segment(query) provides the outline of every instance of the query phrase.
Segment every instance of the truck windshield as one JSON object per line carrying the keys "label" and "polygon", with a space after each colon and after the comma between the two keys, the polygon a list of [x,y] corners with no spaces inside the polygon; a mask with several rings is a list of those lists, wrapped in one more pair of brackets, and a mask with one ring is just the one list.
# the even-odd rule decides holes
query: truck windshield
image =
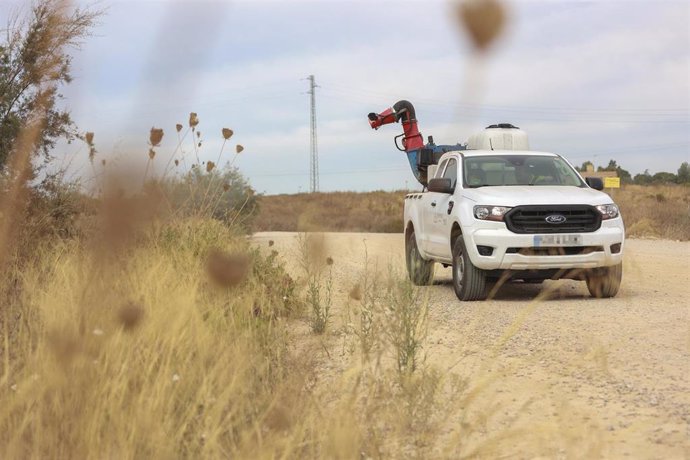
{"label": "truck windshield", "polygon": [[558,156],[528,155],[485,155],[479,156],[464,157],[463,176],[465,187],[473,188],[485,186],[520,186],[524,185],[537,186],[568,186],[585,187],[584,183],[568,163]]}

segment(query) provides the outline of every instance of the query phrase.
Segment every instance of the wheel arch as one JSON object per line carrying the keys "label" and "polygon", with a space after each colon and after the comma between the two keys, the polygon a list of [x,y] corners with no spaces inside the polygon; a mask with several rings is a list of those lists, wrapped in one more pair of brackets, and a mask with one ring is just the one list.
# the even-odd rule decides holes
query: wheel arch
{"label": "wheel arch", "polygon": [[451,227],[450,243],[450,247],[451,253],[458,237],[462,236],[462,230],[458,222],[456,220]]}
{"label": "wheel arch", "polygon": [[405,228],[405,240],[406,242],[412,232],[414,232],[415,229],[412,220],[409,220],[406,225]]}

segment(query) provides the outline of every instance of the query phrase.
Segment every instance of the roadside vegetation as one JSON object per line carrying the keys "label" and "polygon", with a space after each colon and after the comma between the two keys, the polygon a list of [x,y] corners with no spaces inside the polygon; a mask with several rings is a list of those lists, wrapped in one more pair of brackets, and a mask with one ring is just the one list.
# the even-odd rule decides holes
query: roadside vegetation
{"label": "roadside vegetation", "polygon": [[[361,193],[347,192],[261,196],[257,197],[258,211],[253,227],[254,231],[304,231],[402,233],[403,227],[403,208],[406,191],[396,191],[390,192],[378,191]],[[627,237],[635,238],[655,238],[690,241],[690,186],[672,183],[645,185],[624,184],[621,189],[606,190],[620,207],[626,226]]]}

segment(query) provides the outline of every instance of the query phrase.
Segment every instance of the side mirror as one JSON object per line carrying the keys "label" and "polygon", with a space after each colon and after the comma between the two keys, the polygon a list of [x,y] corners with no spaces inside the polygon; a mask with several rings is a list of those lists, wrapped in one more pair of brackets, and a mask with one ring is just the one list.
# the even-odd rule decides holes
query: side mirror
{"label": "side mirror", "polygon": [[434,192],[448,194],[453,194],[455,189],[456,188],[452,186],[451,179],[447,178],[434,178],[428,181],[428,189],[430,192]]}
{"label": "side mirror", "polygon": [[604,184],[602,179],[597,177],[587,177],[586,179],[585,177],[585,182],[592,188],[596,190],[602,191],[604,188]]}

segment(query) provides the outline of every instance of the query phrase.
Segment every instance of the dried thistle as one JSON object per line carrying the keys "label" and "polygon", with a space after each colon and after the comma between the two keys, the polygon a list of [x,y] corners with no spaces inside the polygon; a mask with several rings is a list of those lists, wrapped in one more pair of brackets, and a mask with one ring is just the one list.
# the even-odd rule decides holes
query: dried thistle
{"label": "dried thistle", "polygon": [[354,300],[359,301],[362,299],[362,290],[360,284],[355,284],[352,288],[349,293],[349,297]]}
{"label": "dried thistle", "polygon": [[179,161],[180,160],[176,159],[174,161],[175,166],[179,166]]}
{"label": "dried thistle", "polygon": [[211,172],[215,167],[215,163],[211,161],[208,161],[206,164],[206,170],[207,172]]}
{"label": "dried thistle", "polygon": [[330,256],[326,258],[326,263],[328,266],[332,266],[334,262],[334,259]]}
{"label": "dried thistle", "polygon": [[202,137],[201,136],[201,132],[199,131],[196,132],[198,138]]}
{"label": "dried thistle", "polygon": [[241,153],[244,149],[244,147],[243,146],[238,144],[236,147],[236,152],[237,154]]}
{"label": "dried thistle", "polygon": [[273,240],[269,240],[268,242],[268,246],[271,247],[275,244]]}
{"label": "dried thistle", "polygon": [[155,157],[156,153],[153,148],[150,148],[148,154],[150,160],[153,160]]}
{"label": "dried thistle", "polygon": [[199,149],[202,145],[202,142],[201,141],[198,143],[198,144]]}
{"label": "dried thistle", "polygon": [[223,128],[222,131],[222,135],[225,140],[227,140],[231,138],[234,133],[232,130],[227,128]]}
{"label": "dried thistle", "polygon": [[457,9],[458,19],[461,25],[468,33],[476,49],[482,52],[486,51],[488,48],[503,31],[506,19],[506,15],[505,8],[499,0],[467,0],[459,4]]}
{"label": "dried thistle", "polygon": [[55,355],[56,360],[63,366],[66,366],[70,364],[76,356],[84,350],[83,342],[82,344],[76,336],[65,331],[51,331],[48,335],[48,341],[50,348]]}
{"label": "dried thistle", "polygon": [[230,188],[230,185],[226,183],[224,184],[223,185],[223,189],[226,193]]}
{"label": "dried thistle", "polygon": [[177,125],[176,123],[176,130],[179,134],[183,128],[183,125],[178,123]]}
{"label": "dried thistle", "polygon": [[209,254],[206,266],[209,277],[216,285],[223,287],[232,287],[241,283],[247,276],[250,266],[250,260],[246,255],[242,254],[231,255],[216,249]]}
{"label": "dried thistle", "polygon": [[144,313],[144,309],[139,305],[133,302],[129,302],[120,308],[117,315],[119,321],[125,330],[130,330],[136,327],[140,322],[143,317]]}
{"label": "dried thistle", "polygon": [[87,145],[92,147],[95,144],[93,143],[94,137],[94,133],[92,132],[88,132],[86,133],[85,134],[85,140],[87,144]]}
{"label": "dried thistle", "polygon": [[199,120],[196,112],[191,112],[189,118],[189,126],[193,129],[199,124]]}
{"label": "dried thistle", "polygon": [[159,145],[162,140],[164,134],[163,129],[157,128],[151,128],[149,141],[151,146],[154,147],[160,146]]}

